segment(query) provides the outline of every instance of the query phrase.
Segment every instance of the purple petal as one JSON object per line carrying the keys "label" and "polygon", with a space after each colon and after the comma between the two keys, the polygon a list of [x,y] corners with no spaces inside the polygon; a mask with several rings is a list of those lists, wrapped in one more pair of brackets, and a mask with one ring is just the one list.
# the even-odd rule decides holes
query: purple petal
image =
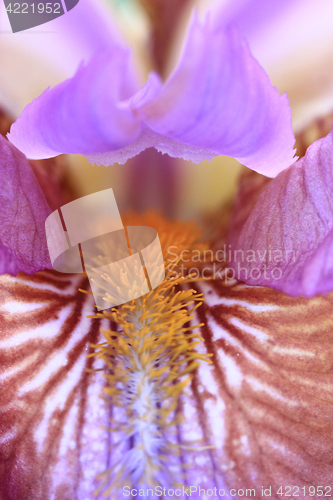
{"label": "purple petal", "polygon": [[143,150],[153,146],[160,152],[198,162],[222,154],[232,156],[253,169],[274,176],[292,163],[294,138],[291,126],[291,114],[286,96],[281,97],[234,29],[216,29],[208,16],[204,24],[194,19],[191,26],[183,55],[175,72],[164,87],[154,73],[146,85],[135,94],[135,86],[132,82],[133,77],[128,74],[128,56],[120,46],[110,53],[95,57],[86,68],[81,68],[73,78],[46,92],[26,108],[21,117],[12,127],[9,139],[30,158],[40,158],[54,156],[61,153],[80,153],[86,155],[90,161],[100,164],[123,163]]}
{"label": "purple petal", "polygon": [[0,192],[0,273],[16,274],[20,271],[30,274],[46,268],[52,268],[47,247],[45,232],[45,221],[51,211],[47,204],[41,189],[25,156],[0,135],[0,184],[2,188]]}
{"label": "purple petal", "polygon": [[[232,258],[229,267],[233,267],[237,278],[249,284],[270,286],[293,296],[302,295],[309,297],[319,293],[325,293],[333,289],[333,209],[332,205],[333,189],[332,173],[333,169],[333,131],[328,136],[315,142],[309,147],[305,156],[269,183],[259,197],[244,225],[231,223]],[[242,206],[242,200],[237,205]]]}
{"label": "purple petal", "polygon": [[124,149],[107,153],[88,155],[88,159],[93,163],[102,164],[123,163],[143,150],[152,147],[173,157],[178,157],[198,163],[206,159],[210,160],[220,154],[232,156],[249,167],[268,176],[274,176],[294,162],[294,152],[293,147],[295,140],[292,130],[291,115],[287,97],[279,95],[277,89],[272,86],[267,75],[251,55],[247,45],[238,35],[235,29],[220,30],[213,28],[208,17],[205,25],[194,18],[188,37],[183,55],[174,73],[163,88],[153,74],[145,86],[131,100],[132,109],[138,112],[145,123],[138,139]]}
{"label": "purple petal", "polygon": [[[271,84],[268,77],[251,54],[247,45],[238,35],[235,29],[217,29],[208,15],[204,23],[194,19],[190,28],[183,55],[176,70],[158,96],[139,108],[141,115],[148,126],[156,132],[182,143],[185,151],[187,145],[205,150],[214,155],[221,154],[232,156],[252,169],[264,173],[269,176],[274,176],[293,162],[293,146],[295,139],[292,131],[290,110],[286,96],[280,96],[277,90]],[[181,153],[175,148],[175,157]]]}
{"label": "purple petal", "polygon": [[213,152],[202,148],[202,149],[186,145],[178,141],[162,135],[155,132],[143,124],[139,138],[135,141],[124,148],[109,152],[93,154],[87,154],[87,158],[92,164],[96,163],[98,165],[110,165],[116,162],[120,164],[124,164],[129,159],[134,157],[143,151],[154,146],[157,151],[175,158],[182,158],[191,161],[195,163],[199,163],[205,160],[210,160],[217,155]]}
{"label": "purple petal", "polygon": [[95,152],[103,152],[123,147],[135,140],[140,132],[140,120],[134,117],[125,100],[132,95],[135,90],[135,84],[129,64],[129,51],[119,46],[110,51],[102,53],[91,60],[86,67],[81,66],[74,77],[65,81],[51,90],[47,90],[37,99],[27,106],[21,116],[12,126],[8,137],[13,144],[25,153],[27,157],[37,159],[52,157],[62,153],[72,153],[87,154]]}
{"label": "purple petal", "polygon": [[[318,57],[323,50],[323,43],[329,44],[332,39],[331,20],[333,12],[333,6],[331,0],[319,0],[314,4],[312,0],[282,0],[278,2],[267,2],[263,0],[228,0],[224,3],[217,0],[214,5],[213,10],[217,25],[233,23],[248,41],[255,57],[259,60],[265,69],[270,69],[269,74],[284,71],[289,66],[292,71],[291,63],[296,56],[306,64],[314,56]],[[304,53],[304,47],[312,47],[312,54]],[[281,63],[279,68],[273,68],[277,63]],[[294,61],[295,66],[300,61]]]}

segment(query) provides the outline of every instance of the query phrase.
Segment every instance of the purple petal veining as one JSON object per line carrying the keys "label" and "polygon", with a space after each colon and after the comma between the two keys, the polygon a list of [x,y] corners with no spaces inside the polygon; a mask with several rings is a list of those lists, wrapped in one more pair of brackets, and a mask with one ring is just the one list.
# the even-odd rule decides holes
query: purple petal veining
{"label": "purple petal veining", "polygon": [[315,142],[309,147],[305,156],[288,169],[280,173],[276,179],[272,180],[260,195],[246,222],[241,226],[234,226],[232,220],[230,235],[233,261],[229,265],[235,271],[239,279],[249,284],[269,286],[293,296],[302,295],[309,297],[319,293],[325,293],[333,289],[333,208],[332,204],[333,192],[332,172],[333,168],[333,132],[330,132],[326,137]]}
{"label": "purple petal veining", "polygon": [[45,232],[45,221],[51,211],[48,206],[42,191],[25,156],[0,135],[0,183],[2,187],[0,194],[0,274],[7,273],[16,275],[20,271],[30,274],[46,268],[52,268],[47,247]]}

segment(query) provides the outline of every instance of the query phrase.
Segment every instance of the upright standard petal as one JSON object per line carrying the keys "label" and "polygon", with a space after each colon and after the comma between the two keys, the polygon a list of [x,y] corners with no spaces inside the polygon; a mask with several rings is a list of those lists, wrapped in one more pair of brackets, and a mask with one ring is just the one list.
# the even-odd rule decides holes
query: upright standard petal
{"label": "upright standard petal", "polygon": [[83,153],[91,162],[110,164],[117,162],[123,163],[143,150],[153,146],[163,153],[197,162],[222,154],[232,156],[251,168],[272,177],[292,163],[294,138],[291,126],[291,113],[286,96],[280,97],[278,92],[271,84],[266,74],[251,54],[246,44],[233,28],[217,28],[208,15],[203,23],[194,17],[191,25],[182,57],[174,73],[164,87],[155,73],[151,76],[146,85],[136,93],[127,72],[126,58],[121,47],[110,54],[96,56],[86,68],[81,68],[73,78],[46,92],[26,108],[21,117],[12,127],[9,139],[29,157],[38,158],[65,153]]}
{"label": "upright standard petal", "polygon": [[[140,108],[140,112],[146,124],[154,131],[185,144],[183,148],[190,146],[207,150],[213,152],[213,156],[222,154],[234,157],[247,166],[268,176],[274,176],[292,163],[294,154],[293,147],[295,140],[291,125],[291,114],[286,95],[280,97],[278,91],[271,84],[268,77],[251,54],[247,45],[234,28],[223,28],[215,27],[211,18],[208,14],[203,24],[195,17],[191,25],[182,57],[174,73],[159,94]],[[179,151],[157,148],[174,156],[180,156]]]}
{"label": "upright standard petal", "polygon": [[[333,131],[326,137],[315,142],[309,147],[305,156],[269,183],[260,195],[244,224],[231,224],[231,260],[230,264],[239,279],[249,284],[269,286],[293,296],[302,295],[309,297],[319,293],[325,293],[333,290],[333,261],[332,257],[333,241],[333,208],[332,204],[333,190]],[[245,204],[247,200],[239,200],[238,208]]]}
{"label": "upright standard petal", "polygon": [[69,153],[88,154],[96,151],[102,152],[123,147],[133,141],[139,135],[140,127],[139,120],[135,118],[125,101],[133,92],[133,81],[130,77],[129,52],[120,46],[111,51],[100,54],[93,58],[87,66],[81,66],[74,77],[65,81],[51,90],[46,90],[41,96],[26,107],[22,115],[11,128],[9,140],[26,154],[28,158],[38,159],[52,157],[62,153]]}
{"label": "upright standard petal", "polygon": [[0,183],[1,187],[0,196],[0,274],[7,273],[16,275],[20,270],[28,274],[32,274],[39,270],[47,268],[52,268],[48,252],[45,233],[45,221],[51,211],[44,197],[43,193],[29,164],[23,154],[0,135]]}

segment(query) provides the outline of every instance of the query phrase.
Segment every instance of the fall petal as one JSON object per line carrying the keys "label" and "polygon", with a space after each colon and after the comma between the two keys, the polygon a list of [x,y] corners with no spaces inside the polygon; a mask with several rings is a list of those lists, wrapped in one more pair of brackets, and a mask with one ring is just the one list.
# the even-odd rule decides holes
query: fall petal
{"label": "fall petal", "polygon": [[[195,472],[199,470],[197,483],[208,475],[211,480],[210,486],[203,480],[204,485],[211,488],[214,481],[217,488],[224,484],[229,488],[256,489],[255,498],[268,498],[262,494],[261,487],[272,488],[272,499],[282,498],[277,493],[279,487],[283,486],[283,492],[288,494],[287,486],[293,485],[300,488],[299,495],[303,495],[302,487],[316,486],[330,486],[333,479],[333,435],[331,426],[332,402],[332,295],[310,299],[292,298],[271,289],[251,287],[226,279],[200,284],[198,290],[203,292],[207,300],[198,312],[198,318],[204,325],[201,332],[204,339],[203,352],[213,353],[213,367],[202,364],[192,385],[192,391],[196,410],[188,409],[189,420],[183,425],[198,438],[204,437],[204,443],[213,445],[214,449],[207,451],[204,459],[196,458],[203,468],[192,467],[191,478],[195,481]],[[255,496],[241,492],[236,498]],[[311,496],[306,488],[306,495]]]}
{"label": "fall petal", "polygon": [[[110,441],[108,433],[100,427],[108,425],[111,410],[100,397],[104,383],[103,376],[87,372],[88,368],[99,368],[99,363],[93,358],[88,359],[90,344],[100,340],[102,322],[85,318],[95,310],[91,296],[79,292],[77,288],[87,289],[87,279],[81,276],[66,276],[51,272],[43,272],[30,277],[13,278],[1,276],[1,368],[0,375],[1,399],[0,480],[2,497],[11,500],[26,498],[33,500],[81,500],[91,497],[98,484],[94,477],[108,466]],[[104,322],[105,328],[110,322]]]}
{"label": "fall petal", "polygon": [[[331,132],[328,136],[317,141],[309,147],[305,156],[267,185],[259,197],[244,225],[233,226],[233,220],[230,225],[230,239],[232,243],[232,256],[230,264],[239,279],[253,285],[267,285],[291,295],[299,295],[312,296],[318,293],[325,293],[333,289],[333,272],[332,251],[333,225],[332,198],[333,190],[332,177],[333,159],[332,155],[333,133]],[[242,205],[242,200],[239,201],[238,210]]]}
{"label": "fall petal", "polygon": [[[250,287],[225,278],[204,283],[197,287],[207,298],[193,323],[203,322],[201,330],[203,341],[198,348],[202,354],[213,354],[213,364],[201,363],[189,388],[182,392],[179,410],[183,417],[175,430],[175,456],[170,458],[170,465],[177,478],[184,478],[185,486],[228,491],[232,488],[256,488],[256,498],[263,498],[260,488],[272,486],[272,498],[278,499],[277,490],[280,486],[329,485],[333,479],[332,457],[333,451],[333,435],[331,430],[332,382],[331,371],[332,295],[308,299],[288,297],[271,289]],[[86,368],[103,368],[86,357],[90,343],[100,341],[100,327],[111,328],[105,321],[85,319],[94,309],[91,297],[76,291],[87,286],[87,279],[81,276],[65,276],[52,272],[44,272],[28,278],[1,277],[3,292],[1,302],[1,391],[4,396],[2,407],[0,453],[4,458],[0,470],[2,493],[9,500],[17,500],[28,495],[33,500],[83,500],[90,497],[98,483],[94,476],[109,467],[113,468],[121,457],[111,445],[121,439],[131,445],[129,437],[103,431],[99,425],[108,425],[111,415],[118,422],[122,422],[127,410],[107,407],[100,397],[104,384],[99,373],[86,373]],[[113,491],[114,498],[122,498],[124,493],[121,486]],[[219,491],[220,498],[228,495]],[[197,489],[192,495],[199,498]],[[183,466],[187,472],[182,476]]]}
{"label": "fall petal", "polygon": [[45,221],[51,211],[48,206],[42,191],[25,156],[0,135],[0,185],[6,188],[0,191],[0,272],[17,274],[18,270],[31,274],[41,269],[52,268],[47,247],[45,232]]}

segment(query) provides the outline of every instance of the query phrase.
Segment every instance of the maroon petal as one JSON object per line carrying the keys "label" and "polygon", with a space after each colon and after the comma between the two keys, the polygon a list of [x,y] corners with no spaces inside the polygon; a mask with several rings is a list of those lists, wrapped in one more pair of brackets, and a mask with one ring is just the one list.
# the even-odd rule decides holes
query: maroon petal
{"label": "maroon petal", "polygon": [[[309,490],[309,486],[322,486],[325,493],[332,495],[333,469],[332,391],[333,387],[333,353],[332,349],[333,331],[332,307],[333,295],[310,299],[292,298],[271,289],[251,287],[237,283],[227,285],[221,280],[200,285],[199,290],[204,292],[207,300],[199,311],[199,320],[205,324],[202,330],[204,345],[203,352],[213,353],[213,366],[202,363],[192,385],[193,406],[184,404],[188,420],[183,426],[185,437],[191,436],[215,448],[198,454],[190,471],[189,484],[210,488],[243,489],[236,498],[249,498],[254,495],[243,493],[254,487],[257,499],[266,498],[260,489],[272,487],[271,499],[283,498],[290,491],[287,487],[292,486],[291,495],[298,492],[301,498],[320,498],[319,490]],[[276,493],[282,485],[284,495]]]}
{"label": "maroon petal", "polygon": [[[311,299],[290,298],[271,289],[250,287],[239,284],[225,284],[221,280],[200,285],[208,301],[198,311],[204,342],[200,349],[213,355],[213,364],[201,363],[190,389],[184,392],[181,399],[181,408],[184,419],[178,426],[176,435],[181,452],[177,474],[181,475],[181,464],[190,463],[185,480],[185,487],[216,489],[221,497],[232,489],[256,489],[256,498],[264,498],[260,488],[272,486],[272,499],[278,499],[278,487],[328,486],[333,480],[332,377],[332,295]],[[87,282],[83,276],[65,276],[52,272],[44,272],[29,278],[2,277],[1,318],[1,411],[0,470],[1,498],[8,500],[51,500],[83,500],[91,497],[96,485],[95,475],[113,465],[117,458],[109,448],[115,438],[99,426],[108,424],[113,411],[100,397],[103,387],[103,377],[99,374],[86,372],[87,368],[99,368],[98,362],[86,358],[90,343],[100,341],[100,321],[85,319],[94,310],[90,297],[77,292],[77,287],[86,288]],[[199,498],[198,489],[192,493],[192,498]],[[121,487],[114,497],[122,498]],[[247,497],[241,493],[233,498]]]}
{"label": "maroon petal", "polygon": [[0,498],[7,500],[78,500],[90,498],[97,485],[94,476],[108,468],[110,436],[100,425],[108,425],[110,410],[100,397],[104,382],[101,375],[87,372],[87,368],[98,368],[98,362],[94,359],[85,357],[91,352],[90,343],[100,341],[101,321],[85,318],[94,312],[92,297],[78,291],[78,287],[87,288],[87,279],[80,275],[70,276],[48,271],[29,277],[14,278],[7,276],[1,276],[0,323],[0,390],[1,394],[0,445]]}

